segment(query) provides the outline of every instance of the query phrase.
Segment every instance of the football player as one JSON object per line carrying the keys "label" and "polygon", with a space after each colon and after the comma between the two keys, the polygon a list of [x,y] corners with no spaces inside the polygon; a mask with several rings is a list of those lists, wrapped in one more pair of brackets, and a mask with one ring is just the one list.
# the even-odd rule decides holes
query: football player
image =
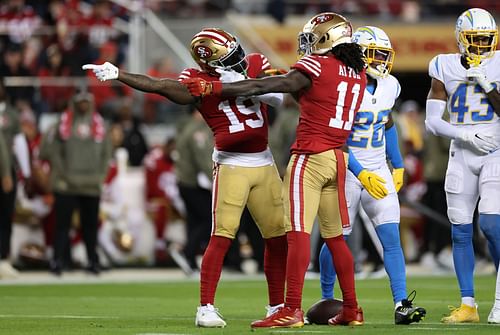
{"label": "football player", "polygon": [[351,42],[352,26],[345,18],[335,13],[329,12],[316,15],[306,23],[299,37],[299,53],[303,56],[286,75],[240,81],[235,83],[207,82],[200,79],[189,80],[185,82],[193,95],[208,97],[251,96],[275,92],[292,93],[300,103],[300,119],[297,128],[296,140],[291,149],[291,156],[284,179],[284,195],[288,245],[287,268],[287,288],[285,306],[269,317],[252,323],[253,328],[276,327],[303,327],[304,319],[301,307],[304,278],[310,259],[310,231],[318,214],[321,234],[332,253],[343,295],[343,310],[333,318],[331,325],[361,325],[363,321],[362,310],[358,307],[354,284],[354,267],[352,255],[343,238],[342,228],[349,225],[345,193],[345,179],[348,155],[344,147],[363,96],[366,84],[363,55],[360,46]]}
{"label": "football player", "polygon": [[[400,92],[400,85],[397,79],[390,74],[394,59],[394,52],[389,37],[382,29],[371,26],[365,26],[357,29],[353,35],[353,41],[362,47],[367,65],[367,87],[350,136],[347,142],[350,150],[349,161],[349,170],[346,183],[346,192],[350,221],[354,222],[360,206],[364,208],[371,220],[383,247],[385,269],[389,276],[395,308],[395,324],[408,324],[419,321],[425,316],[426,310],[412,305],[412,300],[407,298],[406,285],[405,262],[400,242],[399,225],[400,211],[397,193],[403,184],[404,166],[399,148],[397,131],[391,115],[391,111]],[[320,254],[320,271],[322,298],[332,299],[335,276],[335,270],[332,266],[331,255],[326,245],[323,245]],[[386,156],[388,156],[393,168],[391,175]],[[344,229],[344,236],[350,235],[352,228]]]}
{"label": "football player", "polygon": [[[195,104],[212,130],[215,138],[214,161],[212,221],[212,235],[202,260],[200,286],[201,297],[194,324],[203,327],[223,327],[227,324],[214,306],[215,293],[220,277],[224,258],[237,232],[243,210],[248,207],[265,240],[265,261],[264,270],[268,284],[269,302],[268,311],[269,315],[283,305],[286,268],[287,243],[284,226],[284,216],[281,189],[282,182],[275,165],[268,144],[268,120],[266,103],[278,106],[283,99],[283,94],[270,94],[258,97],[254,95],[244,98],[224,98],[216,96],[193,97],[179,81],[167,79],[158,79],[139,74],[134,74],[119,70],[112,64],[108,62],[101,65],[87,64],[82,69],[91,69],[100,81],[116,79],[138,90],[160,94],[179,104]],[[271,67],[268,61],[262,54],[246,54],[235,36],[221,29],[205,28],[192,38],[190,47],[192,56],[201,69],[190,68],[181,72],[179,80],[199,78],[209,82],[221,80],[226,81],[241,78],[238,72],[244,77],[254,78],[261,75]]]}
{"label": "football player", "polygon": [[[460,53],[456,54],[439,54],[429,62],[429,74],[432,79],[426,105],[426,129],[435,135],[444,136],[452,139],[445,185],[449,220],[452,224],[452,249],[455,270],[462,298],[460,307],[452,309],[450,315],[441,319],[443,323],[480,322],[474,297],[473,273],[474,269],[474,252],[472,243],[473,225],[473,215],[479,198],[479,225],[487,239],[490,252],[497,268],[500,254],[500,172],[500,124],[500,95],[498,89],[500,81],[500,54],[496,49],[498,38],[498,31],[494,18],[486,10],[475,8],[466,11],[459,16],[456,25],[455,33]],[[500,293],[497,289],[497,299],[487,321],[500,323]],[[442,116],[445,109],[450,113],[450,122],[443,121]]]}

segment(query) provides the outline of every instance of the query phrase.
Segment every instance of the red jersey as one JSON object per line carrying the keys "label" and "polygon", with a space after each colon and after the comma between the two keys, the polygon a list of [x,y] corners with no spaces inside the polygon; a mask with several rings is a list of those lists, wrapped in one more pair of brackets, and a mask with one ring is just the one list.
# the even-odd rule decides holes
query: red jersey
{"label": "red jersey", "polygon": [[167,180],[171,178],[175,184],[174,164],[170,159],[166,158],[162,148],[154,148],[145,156],[144,161],[146,184],[146,197],[148,200],[152,198],[168,198],[167,185]]}
{"label": "red jersey", "polygon": [[[267,149],[268,145],[268,125],[267,106],[255,98],[247,97],[237,97],[225,98],[217,96],[207,96],[202,99],[201,103],[200,112],[213,133],[215,140],[215,148],[220,151],[242,153],[254,153],[261,152]],[[247,75],[250,78],[255,78],[265,70],[270,69],[270,64],[264,55],[254,53],[248,55],[246,59],[248,64]],[[179,76],[179,80],[190,78],[201,78],[210,82],[219,80],[219,75],[215,76],[199,70],[191,68],[183,71]]]}
{"label": "red jersey", "polygon": [[291,153],[306,154],[311,154],[323,152],[331,149],[343,147],[350,133],[357,112],[363,99],[364,90],[367,82],[364,69],[359,75],[353,69],[346,66],[333,56],[309,55],[300,59],[292,68],[306,74],[312,81],[311,87],[307,90],[300,93],[299,101],[300,105],[300,119],[297,127],[296,140],[291,149]]}

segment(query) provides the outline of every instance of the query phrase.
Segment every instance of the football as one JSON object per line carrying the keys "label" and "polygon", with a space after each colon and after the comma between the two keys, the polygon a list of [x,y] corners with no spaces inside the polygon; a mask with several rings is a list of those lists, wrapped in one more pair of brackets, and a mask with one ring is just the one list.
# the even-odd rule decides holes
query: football
{"label": "football", "polygon": [[328,324],[328,319],[334,316],[340,312],[342,308],[342,300],[334,299],[321,299],[321,300],[312,305],[309,309],[306,314],[307,321],[311,324],[326,325]]}

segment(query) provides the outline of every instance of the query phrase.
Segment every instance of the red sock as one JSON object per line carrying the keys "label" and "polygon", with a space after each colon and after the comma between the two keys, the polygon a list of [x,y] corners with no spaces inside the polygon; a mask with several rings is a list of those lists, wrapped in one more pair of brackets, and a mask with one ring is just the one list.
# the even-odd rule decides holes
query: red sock
{"label": "red sock", "polygon": [[202,260],[200,279],[200,304],[203,305],[210,304],[214,305],[215,293],[221,273],[224,258],[232,242],[229,238],[212,235]]}
{"label": "red sock", "polygon": [[286,275],[287,251],[287,241],[286,234],[282,236],[266,239],[265,240],[264,265],[264,270],[268,286],[269,303],[270,307],[284,303],[284,295]]}
{"label": "red sock", "polygon": [[293,309],[301,308],[302,293],[304,282],[305,274],[310,261],[310,234],[303,232],[296,232],[292,231],[287,233],[288,249],[287,259],[286,278],[287,289],[285,306],[289,307]]}
{"label": "red sock", "polygon": [[343,235],[325,239],[325,242],[330,250],[342,293],[343,299],[343,305],[346,307],[357,308],[357,303],[354,278],[354,264],[352,255],[344,239]]}

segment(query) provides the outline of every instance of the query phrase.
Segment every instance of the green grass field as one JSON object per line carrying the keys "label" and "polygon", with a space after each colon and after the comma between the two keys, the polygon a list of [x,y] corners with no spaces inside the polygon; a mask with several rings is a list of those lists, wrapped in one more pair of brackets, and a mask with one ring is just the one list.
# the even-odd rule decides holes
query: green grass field
{"label": "green grass field", "polygon": [[[194,317],[198,300],[198,284],[192,281],[180,282],[118,284],[100,284],[8,285],[0,286],[0,335],[32,334],[145,334],[251,334],[250,322],[263,316],[267,304],[264,280],[222,280],[219,287],[216,303],[229,325],[223,329],[202,329],[194,327]],[[452,277],[410,278],[408,288],[417,290],[416,302],[427,309],[427,317],[422,323],[409,326],[393,326],[393,308],[387,279],[356,281],[359,301],[365,312],[366,325],[358,327],[307,326],[301,329],[257,330],[256,334],[328,334],[412,334],[500,334],[500,326],[487,324],[486,319],[493,302],[495,280],[493,276],[476,278],[476,293],[482,323],[471,325],[443,325],[439,323],[440,317],[448,311],[447,305],[460,303],[456,280]],[[307,280],[304,291],[304,308],[308,307],[319,298],[319,280]]]}

